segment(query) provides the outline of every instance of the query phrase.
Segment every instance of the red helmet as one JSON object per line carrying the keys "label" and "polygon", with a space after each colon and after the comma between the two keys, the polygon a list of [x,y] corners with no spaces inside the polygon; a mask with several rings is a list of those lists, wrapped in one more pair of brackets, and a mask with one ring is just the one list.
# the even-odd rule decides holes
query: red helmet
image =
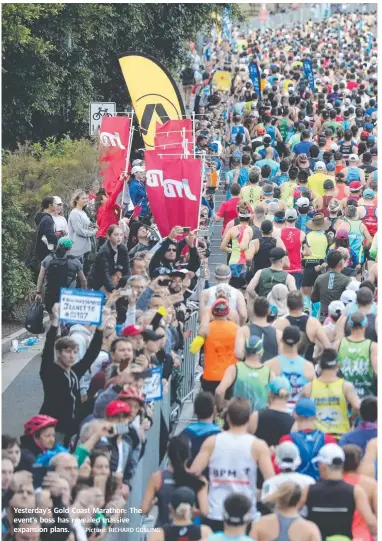
{"label": "red helmet", "polygon": [[137,389],[134,387],[127,387],[127,388],[121,391],[118,396],[118,399],[134,399],[138,401],[141,405],[145,405],[145,398],[143,394]]}
{"label": "red helmet", "polygon": [[27,436],[31,436],[38,431],[51,426],[55,426],[58,422],[58,420],[49,416],[40,414],[35,416],[34,416],[27,421],[24,425],[24,434]]}

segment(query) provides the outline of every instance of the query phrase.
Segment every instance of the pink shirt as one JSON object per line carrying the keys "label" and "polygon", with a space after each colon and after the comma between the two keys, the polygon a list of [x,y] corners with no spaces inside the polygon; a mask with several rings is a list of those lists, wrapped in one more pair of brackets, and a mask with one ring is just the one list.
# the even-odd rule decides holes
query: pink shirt
{"label": "pink shirt", "polygon": [[232,220],[238,217],[237,206],[240,201],[240,197],[234,197],[229,200],[222,203],[216,215],[223,218],[223,228],[222,233],[223,235],[227,224]]}

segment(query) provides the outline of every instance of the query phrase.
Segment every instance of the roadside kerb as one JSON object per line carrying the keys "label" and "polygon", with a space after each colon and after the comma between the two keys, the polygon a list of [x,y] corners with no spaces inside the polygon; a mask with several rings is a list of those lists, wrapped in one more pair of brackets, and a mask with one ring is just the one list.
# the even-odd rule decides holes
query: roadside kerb
{"label": "roadside kerb", "polygon": [[[35,335],[31,334],[27,329],[23,328],[2,339],[2,354],[3,356],[10,351],[12,340],[18,339],[17,340],[21,341],[24,339]],[[44,325],[47,325],[49,322],[49,316],[46,316],[43,320]],[[40,338],[43,335],[39,335]]]}

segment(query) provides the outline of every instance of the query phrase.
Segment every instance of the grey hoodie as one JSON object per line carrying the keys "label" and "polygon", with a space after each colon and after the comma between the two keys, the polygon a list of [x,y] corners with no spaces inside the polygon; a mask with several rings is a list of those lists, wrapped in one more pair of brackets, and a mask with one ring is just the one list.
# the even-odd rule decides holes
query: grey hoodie
{"label": "grey hoodie", "polygon": [[75,208],[69,213],[68,224],[69,236],[73,243],[70,254],[79,258],[91,250],[91,245],[90,238],[96,236],[96,229],[89,229],[91,222],[85,211]]}

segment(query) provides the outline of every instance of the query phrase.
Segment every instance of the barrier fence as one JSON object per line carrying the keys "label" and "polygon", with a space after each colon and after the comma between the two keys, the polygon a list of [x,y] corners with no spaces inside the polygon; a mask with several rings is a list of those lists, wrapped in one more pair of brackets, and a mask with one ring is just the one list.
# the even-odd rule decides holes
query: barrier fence
{"label": "barrier fence", "polygon": [[183,403],[193,394],[196,370],[197,358],[189,352],[189,346],[197,334],[198,318],[198,313],[195,309],[185,323],[185,331],[191,331],[190,336],[185,339],[183,357],[181,369],[182,380],[178,397],[180,403],[171,403],[172,398],[170,384],[162,400],[155,403],[153,418],[153,425],[147,433],[147,438],[144,455],[140,461],[131,484],[131,490],[122,521],[113,526],[117,531],[109,533],[104,539],[108,541],[140,541],[145,538],[150,529],[154,527],[155,521],[149,517],[145,517],[138,511],[150,477],[156,471],[165,467],[167,462],[166,456],[161,460],[160,454],[171,433],[174,422],[180,416]]}
{"label": "barrier fence", "polygon": [[185,328],[186,331],[191,331],[191,335],[185,340],[184,349],[184,356],[182,366],[182,372],[183,380],[181,385],[180,396],[181,401],[184,402],[193,392],[194,388],[196,364],[195,356],[189,352],[189,346],[197,334],[198,316],[198,312],[194,311],[186,323]]}

